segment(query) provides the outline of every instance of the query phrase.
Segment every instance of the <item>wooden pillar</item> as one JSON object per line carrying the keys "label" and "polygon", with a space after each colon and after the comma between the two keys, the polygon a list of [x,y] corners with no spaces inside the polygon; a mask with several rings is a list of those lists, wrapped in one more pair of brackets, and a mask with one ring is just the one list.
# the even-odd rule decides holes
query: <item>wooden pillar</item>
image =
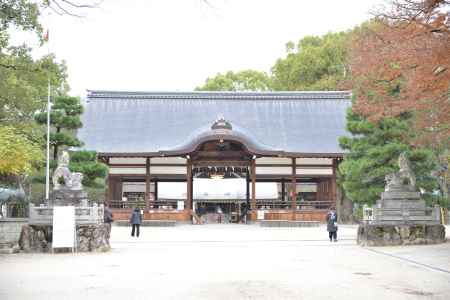
{"label": "wooden pillar", "polygon": [[250,207],[250,176],[248,167],[247,166],[246,173],[246,206],[248,210]]}
{"label": "wooden pillar", "polygon": [[332,206],[336,206],[336,186],[337,188],[336,179],[336,170],[337,164],[336,159],[332,159],[332,170],[331,187],[331,196]]}
{"label": "wooden pillar", "polygon": [[292,158],[292,187],[291,196],[292,200],[291,205],[291,209],[296,210],[297,203],[296,202],[297,191],[296,188],[296,158]]}
{"label": "wooden pillar", "polygon": [[322,180],[319,178],[317,182],[317,200],[319,201],[323,201],[323,195],[322,191],[323,187]]}
{"label": "wooden pillar", "polygon": [[194,188],[193,184],[194,176],[192,175],[193,171],[192,173],[192,166],[191,169],[191,175],[190,186],[191,196],[190,209],[194,209],[193,202],[194,195],[194,191],[193,187]]}
{"label": "wooden pillar", "polygon": [[281,191],[282,195],[281,200],[284,201],[285,201],[285,180],[283,177],[281,180]]}
{"label": "wooden pillar", "polygon": [[155,186],[155,191],[154,198],[156,202],[158,199],[158,181],[155,177],[155,184],[154,182]]}
{"label": "wooden pillar", "polygon": [[251,164],[251,182],[252,196],[250,205],[250,209],[252,210],[256,210],[256,160],[254,159],[252,159]]}
{"label": "wooden pillar", "polygon": [[187,175],[186,179],[187,193],[187,197],[185,207],[185,209],[189,210],[192,209],[192,167],[192,163],[190,159],[187,159]]}
{"label": "wooden pillar", "polygon": [[[150,202],[149,204],[150,198],[150,180],[151,182],[150,173],[150,158],[146,158],[146,167],[145,186],[145,204],[146,210],[148,210],[150,206]],[[151,206],[153,206],[152,204]]]}
{"label": "wooden pillar", "polygon": [[108,198],[108,202],[111,203],[110,201],[121,201],[122,199],[122,181],[120,177],[113,176],[109,175],[108,178],[108,193],[107,191]]}
{"label": "wooden pillar", "polygon": [[[111,198],[113,198],[113,181],[110,174],[109,176],[108,174],[108,178],[107,180],[108,184],[107,193],[107,197],[106,202],[109,204],[107,205],[111,205],[111,200],[115,200]],[[117,198],[116,200],[118,200]]]}
{"label": "wooden pillar", "polygon": [[[109,186],[109,171],[108,174],[106,178],[106,183],[105,196],[104,205],[106,205],[110,206],[110,192],[111,194],[110,190],[111,190]],[[104,160],[103,162],[109,166],[109,157]],[[99,161],[101,161],[100,158]]]}

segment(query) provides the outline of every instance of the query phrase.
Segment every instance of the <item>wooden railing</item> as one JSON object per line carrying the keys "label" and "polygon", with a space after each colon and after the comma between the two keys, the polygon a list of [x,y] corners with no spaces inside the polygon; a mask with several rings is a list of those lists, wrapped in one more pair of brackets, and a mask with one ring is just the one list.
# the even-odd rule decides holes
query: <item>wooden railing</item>
{"label": "wooden railing", "polygon": [[108,203],[111,208],[120,209],[129,209],[138,208],[142,209],[149,208],[147,209],[166,210],[173,210],[177,209],[177,200],[165,200],[149,201],[148,203],[148,207],[145,202],[146,201],[138,200],[131,200],[133,199],[125,201],[121,200],[109,200]]}
{"label": "wooden railing", "polygon": [[[296,201],[296,210],[328,210],[335,203],[332,201]],[[291,209],[291,201],[271,200],[267,201],[263,200],[257,200],[256,205],[258,209]]]}
{"label": "wooden railing", "polygon": [[[128,209],[137,208],[144,209],[146,208],[156,210],[177,210],[177,200],[165,200],[149,201],[147,207],[145,202],[141,200],[129,200],[125,201],[121,200],[109,200],[108,202],[111,208],[120,209]],[[296,210],[328,210],[334,203],[333,201],[296,201]],[[257,200],[256,205],[257,209],[280,209],[291,210],[291,201],[273,200]]]}

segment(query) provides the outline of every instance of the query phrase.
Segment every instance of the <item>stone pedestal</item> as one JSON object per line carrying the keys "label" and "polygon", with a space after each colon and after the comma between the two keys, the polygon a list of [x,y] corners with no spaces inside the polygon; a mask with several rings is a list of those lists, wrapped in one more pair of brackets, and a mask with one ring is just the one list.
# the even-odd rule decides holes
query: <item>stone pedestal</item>
{"label": "stone pedestal", "polygon": [[408,245],[431,244],[436,244],[445,242],[445,227],[440,224],[420,225],[422,224],[414,225],[409,225],[363,224],[358,227],[357,243],[362,246],[387,246]]}
{"label": "stone pedestal", "polygon": [[[110,250],[109,241],[107,235],[108,228],[106,224],[98,224],[94,225],[76,225],[77,235],[77,244],[76,251],[81,252],[105,252]],[[23,225],[19,241],[19,245],[21,250],[28,253],[42,253],[51,252],[52,248],[52,225],[46,225],[38,226],[32,225]]]}
{"label": "stone pedestal", "polygon": [[88,202],[88,197],[87,193],[83,190],[76,190],[64,187],[53,191],[50,195],[50,201],[49,206],[66,206],[70,205],[77,206],[87,206]]}
{"label": "stone pedestal", "polygon": [[420,198],[420,192],[404,191],[388,191],[381,193],[381,198],[372,210],[372,219],[364,221],[366,223],[358,226],[357,243],[363,246],[385,246],[406,245],[429,244],[445,243],[445,227],[440,224],[439,212],[439,208],[427,208],[424,200]]}
{"label": "stone pedestal", "polygon": [[427,208],[424,200],[420,196],[420,192],[404,191],[386,191],[380,194],[382,199],[378,200],[373,210],[373,220],[369,223],[374,224],[385,224],[389,225],[404,224],[426,224],[439,223],[439,218],[437,218],[432,208]]}
{"label": "stone pedestal", "polygon": [[433,244],[445,242],[445,227],[440,224],[440,211],[439,207],[427,208],[425,202],[421,197],[416,187],[416,179],[413,173],[406,155],[404,152],[399,157],[399,171],[385,176],[386,181],[385,190],[373,208],[364,208],[364,214],[365,216],[364,223],[358,227],[357,244],[365,246],[381,246],[421,244]]}

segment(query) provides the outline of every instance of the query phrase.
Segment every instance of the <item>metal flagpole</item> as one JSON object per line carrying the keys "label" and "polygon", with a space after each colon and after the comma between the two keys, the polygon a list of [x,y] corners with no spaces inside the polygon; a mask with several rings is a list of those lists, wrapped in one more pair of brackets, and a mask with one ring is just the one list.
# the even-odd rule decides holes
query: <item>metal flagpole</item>
{"label": "metal flagpole", "polygon": [[[48,73],[48,87],[47,108],[47,131],[46,152],[46,184],[45,197],[47,203],[49,200],[49,172],[50,150],[50,112],[51,108],[50,97],[51,92],[50,77],[50,70]],[[50,54],[49,47],[49,43],[48,30],[46,35],[47,41],[48,57]]]}
{"label": "metal flagpole", "polygon": [[51,90],[50,81],[50,75],[47,76],[49,76],[48,81],[48,87],[47,108],[47,132],[46,153],[46,185],[45,198],[48,203],[49,197],[49,170],[50,150],[50,108],[51,110],[50,97]]}

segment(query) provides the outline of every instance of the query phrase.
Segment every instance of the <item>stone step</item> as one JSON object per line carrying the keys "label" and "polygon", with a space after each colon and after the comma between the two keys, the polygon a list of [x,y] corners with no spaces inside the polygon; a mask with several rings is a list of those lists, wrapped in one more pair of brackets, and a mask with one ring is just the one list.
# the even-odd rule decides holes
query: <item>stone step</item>
{"label": "stone step", "polygon": [[0,254],[9,254],[18,253],[20,249],[19,248],[17,244],[9,243],[0,243]]}
{"label": "stone step", "polygon": [[406,220],[411,221],[434,221],[434,218],[431,216],[409,216],[405,217],[401,216],[392,216],[385,215],[381,216],[377,216],[376,218],[373,219],[376,221],[380,220],[393,221],[399,220],[400,221]]}
{"label": "stone step", "polygon": [[[172,227],[176,225],[176,221],[172,220],[143,220],[141,224],[141,226],[148,226],[167,227]],[[131,226],[131,224],[127,221],[123,220],[119,220],[112,223],[118,226]]]}
{"label": "stone step", "polygon": [[320,223],[319,221],[298,221],[278,220],[261,220],[260,222],[260,226],[263,227],[317,227],[321,224]]}
{"label": "stone step", "polygon": [[[380,213],[375,213],[375,215],[380,216],[404,216],[404,214],[402,212],[398,211],[384,211]],[[413,211],[415,212],[409,212],[408,216],[431,216],[431,214],[426,214],[426,212],[422,211],[417,211],[419,212]]]}

